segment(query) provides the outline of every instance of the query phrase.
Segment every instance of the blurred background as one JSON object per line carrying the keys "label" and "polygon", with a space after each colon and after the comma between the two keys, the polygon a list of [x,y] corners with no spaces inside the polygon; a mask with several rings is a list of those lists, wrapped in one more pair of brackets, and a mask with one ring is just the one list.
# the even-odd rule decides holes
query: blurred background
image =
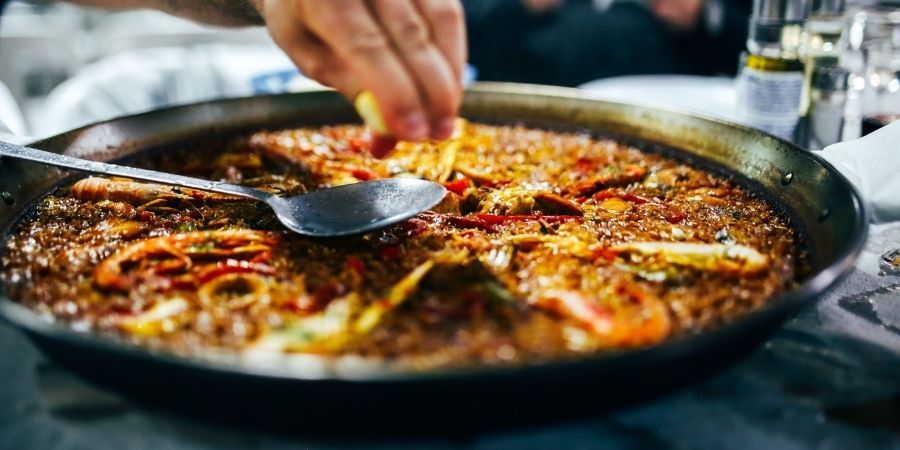
{"label": "blurred background", "polygon": [[0,118],[17,135],[44,136],[102,119],[168,105],[222,97],[281,92],[316,85],[299,75],[294,67],[278,49],[263,28],[210,28],[154,11],[111,12],[79,7],[63,3],[11,1],[0,19],[0,80],[9,90],[0,94]]}
{"label": "blurred background", "polygon": [[[0,80],[9,90],[0,88],[0,119],[14,135],[36,137],[45,136],[103,119],[171,105],[217,98],[302,90],[319,86],[299,74],[262,28],[230,29],[207,27],[152,11],[106,12],[52,1],[10,1],[0,19]],[[600,97],[669,104],[741,122],[735,111],[738,98],[735,78],[740,69],[741,53],[746,50],[753,0],[463,0],[469,29],[471,65],[468,79],[528,82],[583,87]],[[854,85],[860,92],[868,81],[862,49],[871,41],[888,39],[887,47],[880,53],[883,67],[900,66],[900,2],[872,0],[757,0],[758,4],[788,5],[807,1],[812,11],[827,10],[835,48],[851,75],[830,75],[828,88],[848,86],[850,100],[839,105],[849,116],[861,114],[852,102]],[[881,75],[886,94],[900,91],[898,69]],[[891,103],[881,109],[900,111],[900,95],[879,95],[878,100]],[[859,134],[857,127],[837,138]]]}

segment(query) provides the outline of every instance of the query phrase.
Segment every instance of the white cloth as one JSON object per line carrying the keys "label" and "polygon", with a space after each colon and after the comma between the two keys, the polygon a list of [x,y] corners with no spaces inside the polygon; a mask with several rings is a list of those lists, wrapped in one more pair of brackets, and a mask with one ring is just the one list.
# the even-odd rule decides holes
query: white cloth
{"label": "white cloth", "polygon": [[16,138],[26,135],[27,131],[23,117],[12,95],[4,84],[0,81],[0,139],[9,142],[21,142]]}
{"label": "white cloth", "polygon": [[866,136],[855,140],[834,144],[825,148],[820,155],[830,162],[858,188],[873,213],[872,220],[877,223],[900,221],[900,121],[897,121]]}
{"label": "white cloth", "polygon": [[94,122],[163,107],[221,98],[297,91],[314,88],[321,89],[321,85],[301,76],[289,59],[274,45],[205,44],[188,47],[152,48],[133,50],[105,58],[80,70],[76,75],[55,89],[46,100],[44,119],[34,125],[37,136],[47,136]]}

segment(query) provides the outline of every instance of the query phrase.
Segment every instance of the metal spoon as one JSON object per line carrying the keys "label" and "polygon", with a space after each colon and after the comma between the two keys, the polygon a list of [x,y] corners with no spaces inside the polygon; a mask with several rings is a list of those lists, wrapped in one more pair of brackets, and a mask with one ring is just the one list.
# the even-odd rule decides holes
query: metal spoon
{"label": "metal spoon", "polygon": [[383,179],[324,189],[290,197],[281,197],[259,190],[248,187],[117,165],[85,160],[22,146],[0,142],[0,155],[78,171],[110,175],[231,195],[252,199],[268,204],[282,223],[289,229],[303,235],[318,237],[333,237],[357,234],[385,227],[405,220],[434,206],[442,200],[446,192],[444,187],[433,182],[415,179]]}

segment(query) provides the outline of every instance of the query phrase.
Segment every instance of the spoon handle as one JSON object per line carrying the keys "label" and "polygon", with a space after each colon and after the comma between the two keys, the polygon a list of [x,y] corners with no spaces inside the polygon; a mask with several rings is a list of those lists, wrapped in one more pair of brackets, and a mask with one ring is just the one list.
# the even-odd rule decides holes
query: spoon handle
{"label": "spoon handle", "polygon": [[86,160],[4,142],[0,142],[0,156],[40,163],[62,168],[85,172],[94,173],[106,176],[113,175],[127,178],[226,194],[262,201],[268,200],[272,195],[262,191],[242,186],[143,169]]}

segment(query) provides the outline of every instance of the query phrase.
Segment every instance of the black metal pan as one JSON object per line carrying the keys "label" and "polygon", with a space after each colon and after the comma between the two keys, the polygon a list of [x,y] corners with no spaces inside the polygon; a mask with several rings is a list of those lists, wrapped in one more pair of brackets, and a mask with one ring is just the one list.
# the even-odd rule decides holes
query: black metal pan
{"label": "black metal pan", "polygon": [[[788,213],[805,238],[811,256],[811,272],[800,287],[776,299],[762,309],[705,332],[679,337],[648,348],[569,361],[519,367],[421,373],[374,373],[315,376],[293,372],[263,371],[244,365],[187,359],[153,352],[89,334],[77,333],[62,325],[52,323],[7,299],[0,299],[0,315],[26,332],[50,357],[89,380],[146,402],[246,423],[273,425],[306,432],[412,434],[437,431],[452,434],[468,430],[527,424],[605,410],[652,398],[702,378],[746,355],[799,308],[810,304],[850,269],[866,238],[867,215],[859,194],[847,180],[822,159],[787,142],[750,129],[691,114],[644,106],[591,100],[574,90],[521,85],[485,84],[473,88],[466,94],[463,117],[490,122],[520,122],[558,128],[587,130],[624,139],[645,148],[698,162],[735,177],[739,182],[766,195]],[[256,129],[355,121],[352,107],[333,92],[315,92],[210,102],[161,110],[92,125],[33,143],[36,148],[104,161],[131,157],[193,141],[223,138]],[[5,159],[0,164],[0,230],[8,230],[33,202],[52,190],[67,175],[57,170]]]}

